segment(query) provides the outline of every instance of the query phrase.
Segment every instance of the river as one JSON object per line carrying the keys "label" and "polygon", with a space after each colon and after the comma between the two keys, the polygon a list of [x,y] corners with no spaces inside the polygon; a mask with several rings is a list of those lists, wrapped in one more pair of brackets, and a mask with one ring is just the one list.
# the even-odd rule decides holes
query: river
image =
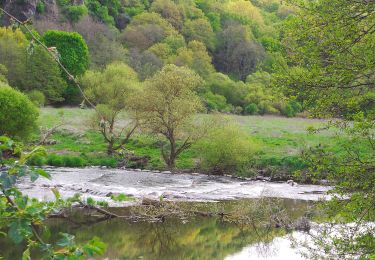
{"label": "river", "polygon": [[[305,214],[309,210],[316,200],[327,198],[325,194],[330,187],[311,185],[290,185],[286,183],[276,183],[260,181],[249,181],[223,176],[210,176],[198,174],[174,174],[167,172],[138,171],[115,169],[89,168],[78,169],[66,168],[47,168],[52,176],[51,180],[41,178],[32,184],[28,179],[23,179],[18,183],[18,187],[29,196],[45,200],[53,199],[51,188],[59,189],[61,196],[67,198],[79,192],[83,198],[91,197],[95,199],[108,201],[112,210],[119,211],[128,209],[135,205],[139,205],[143,198],[160,199],[190,204],[194,207],[205,205],[211,207],[221,208],[234,212],[241,211],[249,205],[266,206],[262,204],[253,204],[263,198],[277,198],[291,219],[297,219]],[[260,225],[257,229],[250,225],[242,225],[215,217],[193,217],[185,219],[170,218],[162,222],[135,221],[119,219],[88,224],[80,224],[58,219],[49,220],[48,224],[52,232],[52,240],[57,238],[58,232],[67,232],[75,235],[78,242],[83,242],[94,236],[100,237],[108,246],[106,254],[97,259],[286,259],[302,259],[297,250],[291,247],[291,243],[286,232],[279,228],[266,228]],[[21,247],[10,246],[9,241],[0,241],[0,249],[5,259],[20,259]],[[135,198],[131,201],[121,202],[111,202],[110,195],[119,193],[124,193]]]}

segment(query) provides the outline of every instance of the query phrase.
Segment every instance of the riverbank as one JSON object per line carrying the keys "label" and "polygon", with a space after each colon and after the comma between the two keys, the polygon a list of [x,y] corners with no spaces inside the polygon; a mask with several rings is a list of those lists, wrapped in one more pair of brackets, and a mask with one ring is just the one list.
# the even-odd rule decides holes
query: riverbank
{"label": "riverbank", "polygon": [[[48,138],[46,148],[49,154],[47,158],[34,158],[31,163],[38,166],[47,165],[61,167],[71,167],[104,166],[113,168],[122,167],[149,170],[167,170],[160,156],[160,141],[157,137],[138,132],[133,137],[126,145],[126,154],[110,156],[106,155],[106,144],[100,134],[89,129],[89,120],[94,111],[75,108],[42,108],[38,124],[44,129],[51,128],[59,124],[63,124]],[[239,123],[242,128],[256,144],[258,149],[248,169],[242,172],[232,173],[235,175],[245,177],[254,177],[260,175],[276,180],[281,180],[285,181],[293,177],[293,173],[297,170],[304,170],[306,166],[301,157],[302,151],[323,143],[335,151],[335,144],[343,140],[337,140],[334,130],[325,130],[317,134],[313,134],[306,132],[309,127],[321,127],[326,121],[300,118],[288,118],[272,116],[241,116],[229,115],[228,118]],[[203,172],[199,168],[197,151],[194,146],[181,154],[176,164],[177,172]],[[126,115],[122,115],[119,124],[122,125],[126,124]],[[34,138],[35,142],[40,138],[37,131]],[[209,117],[212,115],[200,115],[200,117]]]}

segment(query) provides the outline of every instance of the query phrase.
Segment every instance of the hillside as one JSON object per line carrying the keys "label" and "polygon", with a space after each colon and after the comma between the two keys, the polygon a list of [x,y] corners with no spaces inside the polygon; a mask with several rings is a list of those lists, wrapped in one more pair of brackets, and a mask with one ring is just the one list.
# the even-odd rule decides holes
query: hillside
{"label": "hillside", "polygon": [[[162,0],[150,1],[144,0],[81,1],[49,0],[27,1],[22,4],[16,4],[8,0],[3,0],[2,7],[23,21],[29,18],[33,19],[33,26],[42,39],[45,32],[53,29],[70,32],[78,32],[83,38],[88,47],[88,64],[83,71],[77,72],[75,76],[80,76],[86,69],[95,70],[104,69],[108,64],[118,61],[128,64],[137,74],[141,81],[150,78],[166,64],[174,64],[178,66],[187,66],[200,75],[203,80],[198,92],[208,111],[230,112],[240,114],[282,114],[290,117],[301,111],[301,105],[294,100],[285,98],[280,92],[271,88],[271,76],[277,67],[285,63],[280,42],[279,24],[292,12],[292,8],[282,4],[275,0],[258,0],[248,1],[242,0],[182,1]],[[81,104],[82,98],[75,87],[64,83],[64,76],[58,75],[58,69],[51,69],[54,65],[42,66],[49,61],[41,61],[37,64],[14,64],[14,59],[19,60],[23,59],[24,45],[28,44],[26,35],[24,40],[6,48],[0,48],[1,63],[8,70],[7,79],[10,85],[26,92],[39,91],[44,95],[46,105]],[[19,78],[26,78],[30,71],[44,75],[53,75],[52,83],[43,81],[40,76],[35,76],[29,81],[20,82]],[[61,54],[62,49],[51,42],[49,47],[56,47]],[[3,25],[12,22],[3,17]],[[16,37],[10,35],[11,41],[17,41]],[[17,71],[10,71],[13,66],[17,66]],[[0,44],[7,44],[2,37]],[[10,52],[14,55],[1,55]]]}

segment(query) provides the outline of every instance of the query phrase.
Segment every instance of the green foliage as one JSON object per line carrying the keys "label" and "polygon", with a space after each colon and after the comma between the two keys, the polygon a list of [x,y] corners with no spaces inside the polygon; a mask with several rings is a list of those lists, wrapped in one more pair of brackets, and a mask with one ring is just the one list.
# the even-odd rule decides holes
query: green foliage
{"label": "green foliage", "polygon": [[126,201],[131,201],[135,199],[126,195],[126,194],[121,193],[119,194],[115,194],[111,196],[111,199],[115,201],[121,202]]}
{"label": "green foliage", "polygon": [[37,4],[36,9],[37,13],[42,14],[45,12],[45,5],[43,1],[38,1]]}
{"label": "green foliage", "polygon": [[211,63],[211,59],[204,44],[198,41],[192,40],[194,41],[189,42],[187,47],[184,47],[177,50],[177,54],[173,59],[173,63],[179,66],[186,66],[192,69],[196,72],[202,77],[205,78],[215,71]]}
{"label": "green foliage", "polygon": [[43,107],[45,105],[46,99],[44,95],[41,91],[35,90],[33,90],[28,93],[27,94],[28,98],[38,107]]}
{"label": "green foliage", "polygon": [[49,30],[43,34],[43,40],[45,44],[49,47],[55,47],[59,54],[59,58],[62,64],[68,69],[70,73],[76,76],[82,75],[87,69],[89,64],[89,57],[88,48],[86,44],[81,35],[75,32],[68,32],[53,30]]}
{"label": "green foliage", "polygon": [[46,99],[46,103],[51,104],[60,103],[64,100],[63,96],[66,90],[67,85],[63,78],[62,78],[60,70],[56,62],[52,58],[49,53],[39,46],[34,48],[33,53],[26,58],[26,69],[22,86],[18,86],[18,88],[29,93],[32,91],[37,91],[42,92]]}
{"label": "green foliage", "polygon": [[84,16],[88,13],[87,7],[84,5],[74,5],[67,7],[66,10],[65,9],[66,15],[69,19],[71,21],[74,23],[76,23]]}
{"label": "green foliage", "polygon": [[2,58],[2,62],[7,70],[6,77],[10,85],[23,91],[28,92],[35,90],[41,91],[46,97],[48,103],[54,103],[64,101],[62,96],[66,88],[66,84],[61,76],[61,73],[57,64],[46,50],[39,46],[34,46],[31,42],[28,47],[29,51],[26,50],[26,46],[27,42],[26,37],[20,30],[13,32],[9,29],[0,28],[0,55]]}
{"label": "green foliage", "polygon": [[254,103],[250,103],[250,104],[246,106],[245,111],[248,114],[253,115],[258,113],[259,111],[258,106]]}
{"label": "green foliage", "polygon": [[[89,55],[88,48],[86,44],[81,35],[75,32],[67,32],[54,30],[50,30],[44,33],[43,38],[44,43],[49,47],[55,47],[58,52],[60,61],[64,66],[72,75],[77,76],[82,75],[87,69],[89,65]],[[75,85],[69,84],[64,96],[68,103],[78,103],[80,96],[79,91]],[[63,71],[62,73],[66,78],[67,76]],[[67,79],[68,81],[71,79]]]}
{"label": "green foliage", "polygon": [[221,18],[219,14],[212,12],[210,12],[206,14],[207,18],[208,18],[212,28],[215,32],[220,30],[221,28]]}
{"label": "green foliage", "polygon": [[198,19],[194,20],[189,20],[184,24],[183,31],[182,31],[185,38],[187,42],[194,40],[202,42],[206,45],[208,49],[213,50],[214,50],[215,46],[215,35],[212,28],[210,23],[205,19]]}
{"label": "green foliage", "polygon": [[[374,23],[374,13],[367,15],[367,11],[371,4],[367,3],[356,4],[352,2],[347,2],[340,0],[335,1],[309,2],[303,3],[304,8],[298,11],[296,15],[286,20],[283,29],[283,42],[291,67],[281,69],[275,83],[289,95],[295,96],[300,100],[304,100],[304,103],[314,115],[322,117],[329,116],[343,117],[362,111],[362,105],[368,103],[367,95],[373,92],[374,78],[370,76],[374,67],[374,33],[368,30]],[[354,10],[364,18],[357,21],[352,15]]]}
{"label": "green foliage", "polygon": [[227,104],[226,99],[224,96],[217,94],[215,94],[210,91],[207,91],[203,96],[204,101],[208,110],[210,111],[229,112],[230,112],[231,107]]}
{"label": "green foliage", "polygon": [[130,98],[135,95],[138,88],[138,76],[130,67],[122,63],[114,63],[107,66],[103,72],[87,71],[81,80],[82,83],[85,88],[85,94],[96,106],[96,114],[92,124],[93,128],[100,132],[108,143],[108,153],[111,154],[116,150],[122,147],[127,141],[137,125],[135,118],[134,126],[131,126],[127,133],[124,132],[124,127],[117,127],[117,123],[119,114],[129,107],[128,103]]}
{"label": "green foliage", "polygon": [[[182,67],[178,67],[174,65],[167,65],[160,71],[147,81],[146,85],[141,93],[134,97],[134,101],[131,102],[132,110],[138,114],[140,119],[150,131],[165,138],[169,142],[168,153],[162,145],[162,155],[164,160],[169,168],[175,168],[175,162],[179,155],[191,145],[190,135],[184,136],[187,127],[191,126],[192,117],[202,108],[201,102],[195,91],[201,83],[201,78],[188,68]],[[176,142],[180,137],[186,140],[180,145]]]}
{"label": "green foliage", "polygon": [[[357,254],[364,258],[371,257],[371,253],[373,246],[374,235],[367,223],[375,220],[375,211],[373,206],[373,202],[375,198],[375,192],[374,185],[375,181],[374,166],[374,131],[375,126],[373,120],[365,119],[363,112],[354,116],[354,122],[347,123],[342,121],[335,122],[331,127],[338,127],[340,131],[336,137],[339,141],[336,148],[344,152],[339,153],[332,151],[321,145],[312,148],[303,155],[309,167],[309,176],[314,180],[327,179],[335,186],[330,192],[333,198],[322,205],[331,222],[339,224],[344,223],[356,223],[356,226],[364,225],[366,227],[360,232],[356,229],[351,229],[352,233],[357,234],[354,237],[346,232],[340,232],[340,237],[333,239],[325,234],[330,234],[331,230],[327,229],[322,231],[323,233],[318,238],[314,239],[314,243],[319,247],[329,248],[335,251],[330,251],[332,256],[351,254]],[[321,252],[308,252],[314,256],[319,256]],[[349,139],[343,140],[345,136],[349,136]]]}
{"label": "green foliage", "polygon": [[18,144],[6,137],[0,136],[0,164],[6,166],[2,171],[0,177],[0,184],[1,188],[0,195],[0,229],[7,231],[6,235],[10,240],[16,244],[24,243],[26,249],[23,253],[23,259],[30,259],[31,252],[37,251],[41,252],[42,256],[49,259],[64,259],[69,258],[80,259],[97,254],[103,254],[107,246],[97,238],[94,238],[82,246],[77,246],[74,240],[74,236],[64,233],[59,235],[62,237],[53,246],[49,241],[45,241],[41,233],[42,229],[45,233],[49,233],[48,229],[45,225],[44,222],[51,213],[59,211],[62,207],[70,207],[73,200],[69,201],[62,200],[57,190],[54,190],[55,197],[55,201],[51,202],[41,202],[36,199],[32,199],[22,194],[16,186],[16,182],[22,177],[29,177],[32,183],[40,177],[51,179],[50,174],[39,168],[29,167],[26,163],[32,157],[45,155],[45,151],[40,147],[36,147],[30,152],[24,153]]}
{"label": "green foliage", "polygon": [[[334,150],[321,144],[305,152],[305,159],[309,167],[309,176],[314,179],[327,178],[334,186],[331,191],[332,199],[324,204],[324,208],[331,221],[337,224],[354,223],[355,228],[348,227],[349,232],[335,231],[334,237],[328,227],[322,230],[313,241],[317,249],[309,251],[309,258],[329,257],[334,259],[342,256],[355,255],[364,259],[373,257],[374,241],[373,228],[368,227],[368,222],[374,221],[375,217],[373,202],[375,198],[374,181],[374,153],[374,120],[375,108],[373,104],[369,106],[368,97],[374,97],[374,78],[370,76],[374,70],[374,36],[373,32],[375,13],[367,11],[374,8],[374,3],[336,0],[330,1],[323,0],[317,2],[289,1],[300,7],[294,16],[285,20],[283,32],[283,42],[288,60],[292,67],[281,68],[274,83],[287,93],[303,101],[303,105],[316,117],[335,117],[340,118],[326,125],[326,128],[336,128],[338,141]],[[288,104],[293,108],[293,103]]]}
{"label": "green foliage", "polygon": [[226,122],[219,127],[212,129],[208,136],[197,143],[198,153],[201,159],[201,168],[212,173],[223,174],[235,173],[248,170],[249,164],[257,148],[255,144],[244,131],[243,132],[237,124]]}
{"label": "green foliage", "polygon": [[0,126],[0,134],[22,139],[28,139],[30,135],[34,130],[36,126],[36,121],[39,113],[37,109],[33,103],[27,98],[27,96],[16,90],[8,86],[3,83],[0,83],[0,122],[2,122]]}
{"label": "green foliage", "polygon": [[0,82],[7,84],[8,82],[7,78],[8,70],[3,64],[0,64]]}
{"label": "green foliage", "polygon": [[99,19],[105,23],[109,25],[115,25],[115,20],[113,16],[114,15],[118,13],[118,9],[115,8],[119,5],[119,1],[116,0],[112,1],[104,1],[103,3],[99,1],[95,0],[89,0],[85,3],[88,9],[90,14]]}
{"label": "green foliage", "polygon": [[286,104],[282,109],[282,114],[288,117],[292,117],[295,116],[295,112],[293,108],[290,104]]}

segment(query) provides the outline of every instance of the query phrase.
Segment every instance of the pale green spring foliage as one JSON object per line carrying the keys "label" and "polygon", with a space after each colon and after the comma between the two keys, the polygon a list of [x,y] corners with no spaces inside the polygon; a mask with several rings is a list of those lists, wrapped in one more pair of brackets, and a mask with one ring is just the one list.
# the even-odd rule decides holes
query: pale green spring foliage
{"label": "pale green spring foliage", "polygon": [[257,149],[257,145],[249,136],[246,132],[242,130],[238,124],[222,118],[215,127],[211,128],[207,136],[198,142],[196,146],[198,150],[201,161],[201,167],[208,171],[220,174],[240,172],[246,170],[246,166],[248,166]]}

